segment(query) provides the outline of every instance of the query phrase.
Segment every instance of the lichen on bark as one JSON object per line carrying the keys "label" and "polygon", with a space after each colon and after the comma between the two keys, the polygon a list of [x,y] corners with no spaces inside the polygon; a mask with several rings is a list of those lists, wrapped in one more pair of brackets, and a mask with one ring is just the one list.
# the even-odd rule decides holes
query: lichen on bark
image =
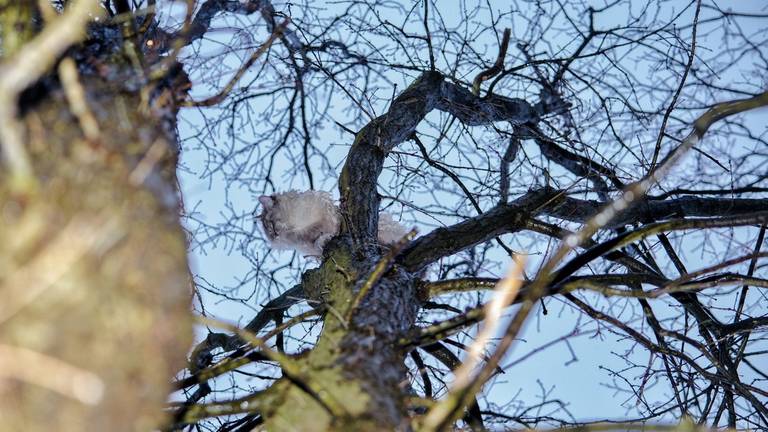
{"label": "lichen on bark", "polygon": [[[8,169],[0,173],[0,295],[4,300],[0,310],[0,346],[8,351],[25,354],[0,359],[0,422],[9,430],[42,431],[122,430],[127,431],[152,430],[164,421],[162,408],[170,390],[169,378],[183,365],[191,338],[190,281],[186,258],[186,242],[179,220],[175,174],[176,142],[166,123],[175,121],[175,109],[161,109],[139,89],[127,89],[119,74],[99,74],[107,68],[133,74],[116,54],[90,49],[87,44],[71,48],[69,55],[77,59],[84,101],[98,124],[98,139],[84,136],[81,116],[65,93],[54,67],[20,96],[17,108],[24,143],[34,175],[35,187],[21,191],[10,186]],[[5,8],[0,14],[4,19],[14,8]],[[155,87],[156,95],[170,90]],[[37,362],[21,362],[28,357]]]}

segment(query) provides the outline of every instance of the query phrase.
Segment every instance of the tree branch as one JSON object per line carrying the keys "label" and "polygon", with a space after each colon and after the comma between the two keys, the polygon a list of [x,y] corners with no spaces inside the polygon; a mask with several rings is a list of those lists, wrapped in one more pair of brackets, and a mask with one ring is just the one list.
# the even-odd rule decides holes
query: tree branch
{"label": "tree branch", "polygon": [[[737,215],[765,210],[768,206],[768,199],[741,199],[719,198],[707,198],[686,196],[677,199],[665,201],[646,201],[640,202],[620,213],[604,227],[608,229],[614,229],[644,220],[661,220],[673,217],[708,217]],[[607,204],[603,202],[594,200],[582,200],[566,196],[559,200],[556,204],[543,209],[542,214],[573,222],[585,222],[601,208]]]}
{"label": "tree branch", "polygon": [[463,87],[446,81],[442,74],[435,72],[426,72],[419,77],[393,101],[387,113],[372,120],[358,133],[346,160],[339,182],[343,219],[341,233],[350,233],[352,237],[363,243],[368,243],[374,238],[378,224],[378,214],[379,198],[376,192],[377,181],[382,169],[384,158],[394,147],[409,138],[426,115],[434,109],[449,113],[468,126],[487,124],[498,121],[505,121],[515,124],[536,122],[539,116],[533,106],[524,100],[492,95],[486,98],[479,98]]}
{"label": "tree branch", "polygon": [[416,271],[437,260],[442,257],[449,256],[505,233],[516,232],[526,227],[529,219],[537,214],[542,209],[560,199],[560,192],[553,189],[545,188],[529,192],[511,203],[498,205],[493,209],[483,214],[448,227],[436,229],[413,242],[403,252],[399,261],[411,271]]}

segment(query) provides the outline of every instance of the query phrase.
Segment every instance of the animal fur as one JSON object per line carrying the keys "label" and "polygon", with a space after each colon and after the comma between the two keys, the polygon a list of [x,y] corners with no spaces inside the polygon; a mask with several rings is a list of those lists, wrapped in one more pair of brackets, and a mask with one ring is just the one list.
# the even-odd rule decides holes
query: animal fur
{"label": "animal fur", "polygon": [[[329,193],[320,191],[289,191],[268,196],[258,197],[263,209],[260,218],[262,227],[273,249],[296,250],[305,255],[312,256],[321,256],[324,245],[339,232],[340,212]],[[379,217],[378,238],[379,243],[383,245],[390,245],[401,239],[408,231],[387,213],[381,213]]]}

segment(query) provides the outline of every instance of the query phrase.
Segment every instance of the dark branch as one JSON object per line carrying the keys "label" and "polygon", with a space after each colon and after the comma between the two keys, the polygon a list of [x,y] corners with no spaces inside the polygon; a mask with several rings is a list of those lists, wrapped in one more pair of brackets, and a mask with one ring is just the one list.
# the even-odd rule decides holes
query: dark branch
{"label": "dark branch", "polygon": [[418,270],[442,257],[449,256],[495,237],[501,234],[519,231],[527,226],[527,221],[534,216],[543,208],[557,199],[559,192],[553,189],[540,189],[527,193],[510,204],[502,204],[483,214],[448,227],[436,229],[413,242],[401,255],[400,262],[413,272]]}
{"label": "dark branch", "polygon": [[431,110],[436,109],[450,113],[466,125],[472,126],[504,121],[517,125],[537,121],[538,115],[534,107],[524,100],[492,95],[486,98],[477,97],[468,90],[456,84],[446,82],[443,75],[437,72],[428,72],[423,74],[393,101],[387,113],[372,120],[358,133],[347,158],[339,181],[342,213],[345,217],[341,232],[349,232],[354,238],[366,243],[374,238],[378,221],[379,196],[376,192],[377,182],[386,155],[396,146],[412,136],[418,125]]}
{"label": "dark branch", "polygon": [[[760,211],[768,209],[768,199],[742,199],[708,198],[688,196],[666,201],[647,201],[641,202],[617,215],[605,228],[617,228],[642,221],[667,219],[671,217],[707,217],[736,215]],[[584,222],[606,203],[593,200],[582,200],[570,197],[565,197],[552,206],[548,206],[541,212],[546,215],[573,222]]]}

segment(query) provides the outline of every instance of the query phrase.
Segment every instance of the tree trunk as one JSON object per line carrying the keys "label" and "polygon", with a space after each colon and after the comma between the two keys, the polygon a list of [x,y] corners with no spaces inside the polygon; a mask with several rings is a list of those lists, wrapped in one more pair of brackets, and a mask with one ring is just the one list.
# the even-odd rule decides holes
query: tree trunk
{"label": "tree trunk", "polygon": [[[191,339],[190,286],[185,239],[179,221],[175,169],[176,149],[174,96],[165,79],[137,86],[144,79],[120,49],[119,30],[103,28],[97,43],[70,49],[68,58],[20,96],[17,109],[23,147],[31,164],[33,180],[21,189],[12,183],[11,170],[3,168],[0,178],[0,347],[0,422],[4,430],[46,431],[119,430],[130,431],[151,430],[159,424],[169,389],[169,378],[181,368]],[[0,73],[13,66],[14,58],[7,51]],[[11,6],[0,11],[4,19],[17,11]],[[30,48],[21,44],[18,53]]]}
{"label": "tree trunk", "polygon": [[404,402],[410,388],[404,361],[405,352],[400,349],[397,339],[414,324],[420,303],[413,275],[398,267],[392,268],[358,301],[358,293],[364,291],[363,286],[374,280],[379,261],[376,252],[367,251],[366,257],[351,255],[349,251],[359,249],[352,247],[349,236],[336,239],[326,250],[327,257],[320,268],[306,272],[301,281],[310,302],[319,301],[326,304],[324,326],[317,344],[306,358],[300,361],[310,383],[324,390],[321,394],[313,394],[297,386],[276,385],[267,391],[280,394],[281,403],[262,412],[266,419],[266,430],[294,430],[313,431],[346,430],[373,431],[403,429],[408,428],[409,420]]}

